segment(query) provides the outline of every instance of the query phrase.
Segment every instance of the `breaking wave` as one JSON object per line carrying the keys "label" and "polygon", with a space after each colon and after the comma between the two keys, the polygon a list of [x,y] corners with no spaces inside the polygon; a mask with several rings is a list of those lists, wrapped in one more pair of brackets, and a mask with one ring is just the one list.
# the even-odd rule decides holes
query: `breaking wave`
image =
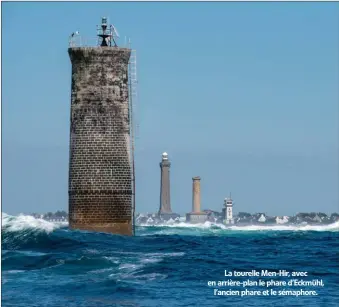
{"label": "breaking wave", "polygon": [[6,231],[13,232],[25,231],[28,230],[33,231],[44,232],[49,233],[58,228],[63,227],[68,225],[68,223],[62,222],[50,222],[42,219],[36,218],[32,216],[21,214],[17,216],[12,216],[2,212],[2,229]]}
{"label": "breaking wave", "polygon": [[51,222],[25,215],[21,214],[17,216],[12,216],[2,212],[2,239],[3,249],[14,250],[22,248],[35,248],[44,246],[48,248],[53,244],[61,243],[57,237],[52,234],[57,229],[61,229],[67,227],[66,223]]}

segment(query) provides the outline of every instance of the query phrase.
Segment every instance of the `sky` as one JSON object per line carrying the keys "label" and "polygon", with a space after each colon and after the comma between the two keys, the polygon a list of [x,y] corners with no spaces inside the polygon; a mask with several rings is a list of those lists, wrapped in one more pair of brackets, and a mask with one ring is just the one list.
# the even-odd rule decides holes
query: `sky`
{"label": "sky", "polygon": [[264,212],[270,215],[287,215],[312,211],[330,213],[339,211],[338,121],[339,111],[339,3],[254,3],[142,2],[138,3],[106,2],[43,2],[2,2],[2,211],[11,214],[68,210],[68,178],[71,66],[67,51],[69,34],[77,30],[85,37],[95,39],[97,25],[104,15],[116,26],[121,37],[117,44],[124,45],[124,36],[131,37],[132,47],[137,50],[138,98],[136,105],[136,119],[139,126],[136,137],[136,212],[156,212],[159,207],[161,154],[166,151],[171,161],[171,200],[172,210],[181,214],[192,211],[192,177],[201,176],[201,208],[221,211],[224,198],[232,193],[235,212]]}

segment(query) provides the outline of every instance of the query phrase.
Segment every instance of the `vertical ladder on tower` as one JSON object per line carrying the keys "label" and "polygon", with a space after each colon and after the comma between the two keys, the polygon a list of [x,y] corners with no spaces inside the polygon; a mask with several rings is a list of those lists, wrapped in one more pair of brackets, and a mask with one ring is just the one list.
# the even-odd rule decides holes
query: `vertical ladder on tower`
{"label": "vertical ladder on tower", "polygon": [[137,66],[136,50],[131,50],[131,53],[128,67],[129,97],[129,103],[130,127],[130,146],[131,158],[132,180],[132,197],[133,195],[132,204],[132,212],[133,232],[135,235],[135,195],[136,197],[135,188],[135,136],[138,131],[139,125],[136,124],[136,107],[138,95],[137,94]]}
{"label": "vertical ladder on tower", "polygon": [[134,132],[134,137],[138,138],[139,126],[136,119],[137,110],[136,112],[138,96],[137,87],[138,83],[137,76],[137,59],[136,50],[131,50],[130,62],[129,69],[129,73],[131,88],[130,86],[131,93],[130,91],[131,104],[131,108],[133,119],[132,126],[133,124]]}

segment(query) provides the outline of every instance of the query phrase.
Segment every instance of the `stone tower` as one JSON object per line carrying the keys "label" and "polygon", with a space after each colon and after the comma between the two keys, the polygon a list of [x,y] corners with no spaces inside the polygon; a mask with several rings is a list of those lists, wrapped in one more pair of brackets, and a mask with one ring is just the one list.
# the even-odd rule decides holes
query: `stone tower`
{"label": "stone tower", "polygon": [[201,178],[199,176],[191,178],[193,182],[192,189],[192,212],[194,213],[198,213],[201,211],[200,204],[200,182]]}
{"label": "stone tower", "polygon": [[159,214],[168,214],[172,213],[170,199],[170,167],[171,163],[168,159],[168,155],[165,151],[162,155],[162,160],[160,163],[161,175],[160,196],[160,203]]}
{"label": "stone tower", "polygon": [[200,196],[201,190],[200,186],[201,180],[202,179],[198,176],[192,178],[193,183],[192,186],[192,210],[191,212],[186,214],[186,221],[192,223],[204,223],[207,219],[207,213],[203,212],[201,212],[201,194]]}
{"label": "stone tower", "polygon": [[115,31],[113,26],[108,27],[104,17],[98,34],[101,45],[93,47],[76,47],[72,43],[68,51],[72,66],[71,114],[70,123],[70,150],[69,173],[69,224],[71,229],[80,229],[128,235],[133,235],[133,180],[134,164],[130,149],[130,116],[128,82],[128,66],[131,49],[117,47],[114,38]]}

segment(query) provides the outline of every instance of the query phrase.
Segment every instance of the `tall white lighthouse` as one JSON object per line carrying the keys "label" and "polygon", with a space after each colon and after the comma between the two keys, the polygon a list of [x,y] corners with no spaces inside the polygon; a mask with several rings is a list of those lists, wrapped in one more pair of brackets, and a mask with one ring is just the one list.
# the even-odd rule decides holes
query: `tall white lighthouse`
{"label": "tall white lighthouse", "polygon": [[231,197],[231,195],[229,198],[225,198],[224,203],[224,224],[234,224],[233,213],[233,201]]}

